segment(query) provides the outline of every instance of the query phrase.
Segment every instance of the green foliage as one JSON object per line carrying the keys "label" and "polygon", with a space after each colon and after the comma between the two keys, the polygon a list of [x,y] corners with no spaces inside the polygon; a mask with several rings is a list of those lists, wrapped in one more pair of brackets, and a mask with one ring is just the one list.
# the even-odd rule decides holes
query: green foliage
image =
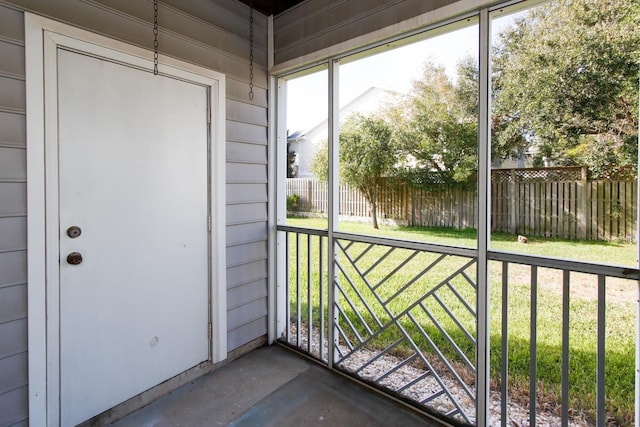
{"label": "green foliage", "polygon": [[373,227],[378,229],[377,216],[377,208],[379,195],[384,186],[384,179],[390,175],[398,158],[398,154],[392,139],[392,130],[384,119],[373,117],[366,117],[355,113],[341,126],[339,155],[340,159],[340,175],[344,182],[357,188],[365,197],[370,204]]}
{"label": "green foliage", "polygon": [[600,177],[607,178],[606,174],[617,168],[636,164],[638,129],[638,64],[640,60],[640,4],[635,0],[602,1],[598,0],[557,0],[532,10],[500,35],[493,55],[494,91],[492,126],[495,146],[508,150],[532,144],[537,148],[538,164],[544,158],[563,165],[585,164]]}
{"label": "green foliage", "polygon": [[[459,67],[460,74],[458,84],[454,84],[447,76],[443,67],[432,63],[426,63],[420,80],[414,82],[412,93],[393,110],[394,135],[402,154],[399,160],[404,163],[403,176],[411,183],[426,183],[430,182],[457,183],[466,182],[476,169],[477,158],[477,67],[468,60]],[[430,174],[438,178],[429,178]]]}
{"label": "green foliage", "polygon": [[[340,136],[339,159],[340,177],[342,181],[358,189],[365,197],[370,205],[373,227],[378,229],[377,214],[377,208],[379,195],[385,184],[385,179],[393,174],[394,166],[398,159],[398,151],[395,147],[391,128],[383,118],[372,116],[367,117],[359,114],[352,114],[341,126]],[[328,171],[328,156],[327,141],[323,141],[316,153],[312,162],[311,169],[321,182],[326,182]]]}
{"label": "green foliage", "polygon": [[292,194],[292,195],[286,197],[286,203],[287,211],[294,212],[299,210],[300,206],[300,196],[297,194]]}
{"label": "green foliage", "polygon": [[323,183],[327,182],[328,178],[328,141],[326,140],[321,141],[317,150],[314,155],[311,165],[311,170],[313,174],[317,177],[319,181]]}
{"label": "green foliage", "polygon": [[292,151],[288,151],[287,156],[287,178],[294,178],[296,175],[296,171],[294,167],[294,165],[296,158],[296,153]]}

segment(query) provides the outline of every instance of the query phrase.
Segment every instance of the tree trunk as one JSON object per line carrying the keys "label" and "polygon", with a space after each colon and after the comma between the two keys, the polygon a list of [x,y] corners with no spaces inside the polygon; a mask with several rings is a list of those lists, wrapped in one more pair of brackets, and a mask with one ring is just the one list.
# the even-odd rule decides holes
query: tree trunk
{"label": "tree trunk", "polygon": [[375,200],[374,200],[370,203],[370,207],[372,216],[372,220],[373,228],[375,229],[379,229],[377,218],[377,204]]}

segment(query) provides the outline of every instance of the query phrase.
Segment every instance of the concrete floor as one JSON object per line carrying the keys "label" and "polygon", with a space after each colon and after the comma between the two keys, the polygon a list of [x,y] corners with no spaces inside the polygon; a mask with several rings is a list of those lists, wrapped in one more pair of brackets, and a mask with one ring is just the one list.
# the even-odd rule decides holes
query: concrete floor
{"label": "concrete floor", "polygon": [[313,363],[278,345],[258,349],[203,377],[163,397],[111,425],[120,427],[139,426],[149,427],[174,426],[276,426],[280,427],[321,426],[436,426],[440,425],[395,402],[365,388],[354,382]]}

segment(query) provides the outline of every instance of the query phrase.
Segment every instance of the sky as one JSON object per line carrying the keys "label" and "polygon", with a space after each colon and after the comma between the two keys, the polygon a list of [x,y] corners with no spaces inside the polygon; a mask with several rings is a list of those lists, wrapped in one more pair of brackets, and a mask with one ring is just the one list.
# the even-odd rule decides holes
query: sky
{"label": "sky", "polygon": [[[457,62],[462,58],[471,55],[477,58],[479,41],[477,22],[470,22],[467,26],[442,34],[415,43],[341,65],[339,72],[340,89],[338,102],[341,107],[351,101],[371,87],[378,87],[402,93],[408,93],[414,80],[419,78],[425,62],[429,60],[443,66],[451,79],[455,79]],[[327,118],[327,86],[328,72],[324,70],[319,72],[299,78],[289,80],[287,84],[287,127],[290,133],[307,130]],[[513,22],[517,15],[511,15],[504,18],[496,19],[491,23],[495,34]]]}

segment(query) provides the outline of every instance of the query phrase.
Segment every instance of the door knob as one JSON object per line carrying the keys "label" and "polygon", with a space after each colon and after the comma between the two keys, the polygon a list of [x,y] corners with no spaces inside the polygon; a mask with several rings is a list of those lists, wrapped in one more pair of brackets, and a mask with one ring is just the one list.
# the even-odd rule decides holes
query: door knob
{"label": "door knob", "polygon": [[76,226],[72,226],[68,228],[66,232],[69,238],[76,238],[80,236],[81,235],[81,231],[80,227]]}
{"label": "door knob", "polygon": [[82,255],[78,252],[71,252],[67,257],[67,263],[72,265],[76,265],[81,264],[83,260]]}

